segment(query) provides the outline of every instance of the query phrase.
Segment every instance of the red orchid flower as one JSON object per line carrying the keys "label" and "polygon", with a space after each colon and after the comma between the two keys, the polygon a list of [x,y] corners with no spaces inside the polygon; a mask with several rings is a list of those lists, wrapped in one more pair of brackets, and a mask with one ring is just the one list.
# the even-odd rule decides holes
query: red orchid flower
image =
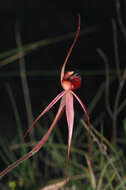
{"label": "red orchid flower", "polygon": [[78,25],[78,29],[74,40],[71,46],[64,63],[61,70],[61,84],[64,90],[53,99],[52,101],[36,119],[29,128],[26,132],[23,138],[24,139],[31,130],[42,116],[52,108],[55,104],[57,102],[61,99],[60,105],[57,113],[50,127],[47,132],[44,136],[32,150],[24,156],[10,165],[4,170],[0,173],[0,177],[4,176],[6,174],[12,170],[14,168],[20,164],[25,160],[32,156],[37,152],[38,152],[41,147],[43,147],[44,143],[45,143],[54,127],[61,117],[64,111],[65,110],[66,110],[66,114],[68,126],[68,148],[66,166],[66,180],[67,182],[69,178],[68,175],[68,166],[69,158],[71,143],[72,135],[73,131],[74,117],[74,105],[73,98],[75,97],[80,104],[83,110],[86,115],[88,121],[89,133],[89,150],[90,164],[91,162],[91,145],[90,126],[90,122],[89,117],[84,104],[83,103],[80,99],[73,91],[81,86],[81,79],[79,75],[74,73],[74,71],[69,71],[65,73],[64,74],[66,64],[74,46],[77,40],[80,30],[80,15],[77,17],[79,18]]}

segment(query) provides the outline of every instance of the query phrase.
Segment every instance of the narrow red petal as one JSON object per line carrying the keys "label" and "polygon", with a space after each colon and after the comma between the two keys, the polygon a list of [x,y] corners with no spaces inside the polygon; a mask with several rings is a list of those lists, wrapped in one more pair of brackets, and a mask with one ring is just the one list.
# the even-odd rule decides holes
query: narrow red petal
{"label": "narrow red petal", "polygon": [[29,158],[39,151],[40,149],[44,144],[48,138],[48,137],[50,134],[52,130],[60,118],[63,113],[65,105],[64,97],[63,97],[60,104],[58,111],[49,129],[42,139],[39,142],[31,151],[21,158],[10,165],[4,170],[0,173],[0,178],[7,174],[9,172],[17,166],[19,165],[25,160]]}
{"label": "narrow red petal", "polygon": [[70,92],[73,94],[80,104],[83,110],[84,111],[87,118],[89,131],[89,154],[90,164],[92,167],[91,153],[91,138],[90,125],[90,119],[87,111],[85,106],[79,97],[72,91]]}
{"label": "narrow red petal", "polygon": [[63,65],[61,71],[61,83],[62,85],[62,81],[64,76],[65,67],[67,62],[69,58],[73,48],[78,38],[80,30],[80,14],[78,14],[78,26],[75,38],[69,50]]}
{"label": "narrow red petal", "polygon": [[74,117],[74,113],[73,98],[73,94],[72,96],[71,91],[70,91],[68,92],[67,92],[65,96],[66,96],[66,114],[68,126],[68,133],[69,131],[68,140],[68,151],[67,156],[66,171],[66,176],[68,179],[68,168],[69,158],[71,143],[72,136],[73,130]]}
{"label": "narrow red petal", "polygon": [[54,127],[61,117],[64,111],[65,105],[64,97],[63,97],[60,104],[59,108],[54,120],[53,121],[48,131],[47,132],[37,145],[32,151],[33,154],[37,152],[38,152],[39,149],[43,146],[51,132]]}
{"label": "narrow red petal", "polygon": [[52,106],[65,94],[65,91],[63,91],[55,97],[53,101],[52,99],[52,101],[44,110],[35,120],[25,133],[23,138],[22,141],[24,141],[24,139],[35,125],[42,116],[51,109]]}

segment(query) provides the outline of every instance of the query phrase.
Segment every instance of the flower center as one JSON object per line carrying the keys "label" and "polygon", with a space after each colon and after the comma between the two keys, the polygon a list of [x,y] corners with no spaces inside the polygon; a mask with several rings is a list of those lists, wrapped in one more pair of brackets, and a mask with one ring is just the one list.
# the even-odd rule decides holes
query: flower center
{"label": "flower center", "polygon": [[65,90],[73,90],[79,88],[81,85],[81,80],[80,76],[76,73],[73,72],[73,71],[69,71],[65,73],[62,81],[62,86],[64,89]]}

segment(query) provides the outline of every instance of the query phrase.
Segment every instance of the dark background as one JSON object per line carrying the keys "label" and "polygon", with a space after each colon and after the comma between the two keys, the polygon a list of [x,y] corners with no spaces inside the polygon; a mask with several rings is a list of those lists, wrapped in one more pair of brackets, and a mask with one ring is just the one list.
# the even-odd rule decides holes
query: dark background
{"label": "dark background", "polygon": [[[78,20],[77,14],[80,13],[81,17],[81,30],[91,29],[92,32],[88,34],[80,36],[69,60],[68,69],[84,71],[86,70],[96,72],[94,71],[104,70],[104,64],[97,52],[97,48],[104,50],[108,57],[110,66],[111,69],[115,69],[115,62],[113,46],[112,18],[116,19],[118,30],[118,37],[120,60],[122,70],[125,66],[126,57],[125,54],[125,41],[117,22],[116,1],[112,0],[96,1],[87,0],[69,1],[66,0],[62,1],[57,0],[51,1],[52,0],[40,1],[23,1],[5,0],[0,2],[0,53],[17,47],[15,36],[16,27],[17,23],[20,27],[20,31],[22,39],[22,43],[26,44],[44,39],[56,37],[71,32],[76,31]],[[48,46],[39,48],[26,56],[25,59],[26,67],[27,71],[37,70],[41,71],[46,70],[52,71],[56,70],[57,75],[51,76],[28,77],[28,81],[31,99],[32,103],[33,115],[37,116],[43,108],[43,103],[49,103],[62,89],[60,83],[60,70],[73,39],[61,41]],[[0,135],[11,139],[15,135],[15,120],[12,109],[5,86],[8,81],[13,90],[16,100],[21,118],[25,129],[27,125],[27,120],[25,112],[25,107],[20,77],[2,77],[1,73],[8,71],[18,71],[18,61],[16,61],[7,65],[0,69]],[[78,90],[78,94],[85,103],[87,107],[96,93],[99,86],[104,80],[105,76],[101,75],[96,76],[90,75],[82,76],[82,87]],[[98,114],[105,109],[104,98],[99,104],[90,119],[93,121]],[[125,15],[126,7],[125,0],[121,2],[121,14],[124,24],[126,21],[126,13]]]}

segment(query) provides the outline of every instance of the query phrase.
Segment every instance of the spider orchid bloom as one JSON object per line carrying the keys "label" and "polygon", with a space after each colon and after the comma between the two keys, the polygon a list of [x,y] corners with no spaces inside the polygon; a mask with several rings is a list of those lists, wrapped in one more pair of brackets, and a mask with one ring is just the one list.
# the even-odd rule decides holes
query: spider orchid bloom
{"label": "spider orchid bloom", "polygon": [[64,90],[53,99],[52,101],[36,119],[29,128],[26,132],[23,138],[23,140],[35,125],[41,117],[53,107],[55,103],[59,101],[61,99],[60,105],[57,113],[50,127],[47,132],[38,143],[31,151],[21,158],[10,165],[4,170],[0,173],[0,177],[4,176],[6,174],[12,170],[14,168],[20,164],[25,160],[32,156],[37,152],[38,152],[41,147],[43,147],[44,143],[45,143],[54,127],[61,117],[64,111],[65,110],[66,110],[66,114],[68,126],[68,148],[66,166],[66,181],[70,180],[69,179],[68,174],[68,166],[69,158],[71,143],[72,135],[73,131],[74,117],[74,108],[73,97],[75,97],[80,104],[83,110],[86,115],[88,121],[89,133],[89,151],[90,155],[89,156],[91,162],[91,145],[90,138],[91,140],[90,133],[90,123],[88,114],[84,105],[80,99],[73,91],[81,86],[81,79],[79,75],[74,73],[73,71],[69,71],[65,73],[64,74],[66,64],[74,46],[77,40],[80,30],[80,14],[79,16],[78,29],[74,40],[72,46],[71,46],[64,63],[61,70],[61,84]]}

